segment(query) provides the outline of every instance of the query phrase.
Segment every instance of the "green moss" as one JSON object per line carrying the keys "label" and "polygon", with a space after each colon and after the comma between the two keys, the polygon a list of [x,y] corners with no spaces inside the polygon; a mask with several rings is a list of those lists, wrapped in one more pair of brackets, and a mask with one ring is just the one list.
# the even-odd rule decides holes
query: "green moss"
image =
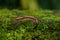
{"label": "green moss", "polygon": [[[36,11],[24,10],[19,10],[15,9],[15,10],[1,9],[0,12],[0,39],[3,40],[35,40],[33,39],[37,40],[35,39],[40,40],[60,40],[60,30],[59,32],[60,28],[60,17],[53,15],[53,11],[48,10],[50,11],[46,10],[39,10],[41,11],[37,10]],[[35,28],[35,23],[34,25],[33,21],[29,20],[25,20],[19,21],[16,22],[12,20],[14,17],[24,16],[28,15],[36,17],[39,21],[39,23],[36,27],[35,29],[34,26]]]}

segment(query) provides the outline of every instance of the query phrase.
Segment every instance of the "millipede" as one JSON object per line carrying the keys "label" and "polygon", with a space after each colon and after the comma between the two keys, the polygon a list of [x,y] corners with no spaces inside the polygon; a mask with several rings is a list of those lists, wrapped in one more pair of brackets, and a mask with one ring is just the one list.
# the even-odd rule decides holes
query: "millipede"
{"label": "millipede", "polygon": [[12,19],[15,21],[22,20],[28,18],[33,20],[36,25],[38,24],[38,19],[32,16],[20,16],[22,17],[14,18]]}

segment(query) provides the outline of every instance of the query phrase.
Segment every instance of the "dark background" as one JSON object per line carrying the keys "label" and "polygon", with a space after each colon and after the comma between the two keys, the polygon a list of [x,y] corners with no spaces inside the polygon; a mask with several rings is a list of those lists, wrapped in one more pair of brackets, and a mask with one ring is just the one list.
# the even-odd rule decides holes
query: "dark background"
{"label": "dark background", "polygon": [[[46,9],[55,10],[53,9],[60,10],[60,0],[46,0],[48,1],[44,0],[37,0],[38,3],[41,8]],[[0,8],[7,8],[11,9],[16,8],[21,9],[21,7],[20,0],[0,0]]]}

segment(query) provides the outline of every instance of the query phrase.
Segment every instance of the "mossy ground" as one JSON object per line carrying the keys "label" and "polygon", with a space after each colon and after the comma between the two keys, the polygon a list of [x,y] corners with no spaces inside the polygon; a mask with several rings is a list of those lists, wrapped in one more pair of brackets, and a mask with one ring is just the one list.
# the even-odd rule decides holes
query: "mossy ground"
{"label": "mossy ground", "polygon": [[[32,10],[17,10],[18,9],[8,10],[8,9],[0,9],[0,40],[60,40],[60,31],[59,30],[60,30],[60,17],[59,16],[56,16],[53,14],[53,11],[51,11],[49,10],[49,11],[48,10],[36,10],[36,11],[32,11]],[[28,15],[28,16],[33,16],[36,17],[39,20],[39,24],[36,26],[36,28],[34,28],[35,26],[33,22],[33,21],[30,20],[27,20],[27,19],[26,20],[18,21],[17,22],[12,20],[14,17],[27,16]],[[33,28],[34,28],[34,29]]]}

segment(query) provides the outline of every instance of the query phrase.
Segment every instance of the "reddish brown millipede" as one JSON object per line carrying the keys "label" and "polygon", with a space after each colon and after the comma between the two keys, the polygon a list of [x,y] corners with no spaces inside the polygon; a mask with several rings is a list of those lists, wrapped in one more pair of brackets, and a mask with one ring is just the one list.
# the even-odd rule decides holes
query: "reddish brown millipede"
{"label": "reddish brown millipede", "polygon": [[14,18],[15,21],[20,20],[22,20],[28,18],[33,20],[35,24],[38,24],[38,22],[37,18],[36,18],[32,16],[21,16],[23,17]]}

